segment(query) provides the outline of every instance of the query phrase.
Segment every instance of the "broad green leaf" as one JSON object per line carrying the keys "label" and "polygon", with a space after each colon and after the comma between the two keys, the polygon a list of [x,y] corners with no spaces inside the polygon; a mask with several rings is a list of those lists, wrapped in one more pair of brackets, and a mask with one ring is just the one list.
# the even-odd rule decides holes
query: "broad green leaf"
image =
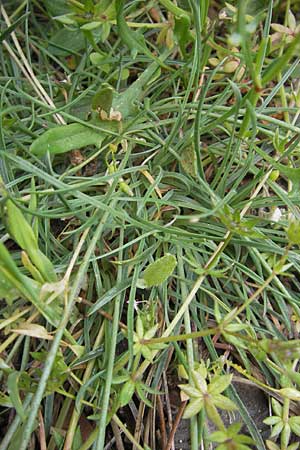
{"label": "broad green leaf", "polygon": [[[53,155],[63,153],[90,145],[95,145],[100,146],[107,134],[106,130],[111,133],[115,134],[119,134],[119,124],[114,121],[101,121],[101,126],[102,130],[97,131],[81,124],[77,123],[56,127],[48,130],[33,142],[29,150],[40,158],[48,152]],[[137,109],[135,102],[142,99],[145,94],[146,86],[153,78],[159,70],[159,63],[154,62],[145,70],[135,82],[131,84],[129,88],[124,93],[114,95],[112,103],[113,110],[121,113],[122,120],[137,113]],[[162,60],[166,58],[168,53],[162,55]],[[92,54],[97,56],[97,53]],[[127,72],[124,74],[127,76]]]}
{"label": "broad green leaf", "polygon": [[159,0],[162,5],[174,15],[174,20],[175,24],[174,29],[174,33],[178,42],[182,55],[185,56],[186,54],[186,46],[190,41],[192,37],[190,30],[190,26],[191,22],[190,15],[183,9],[174,4],[171,0]]}
{"label": "broad green leaf", "polygon": [[295,30],[297,25],[295,16],[294,15],[290,9],[289,8],[288,15],[288,25],[290,29],[294,31]]}
{"label": "broad green leaf", "polygon": [[70,11],[66,1],[64,0],[54,0],[56,1],[50,0],[43,0],[43,6],[46,7],[47,11],[48,11],[49,15],[56,16],[68,13]]}
{"label": "broad green leaf", "polygon": [[22,404],[19,392],[19,388],[18,384],[20,376],[20,372],[16,371],[10,373],[7,380],[7,385],[9,396],[10,399],[17,413],[21,418],[23,421],[26,419],[26,415]]}
{"label": "broad green leaf", "polygon": [[[53,35],[49,42],[49,51],[53,54],[59,56],[67,56],[76,53],[85,48],[86,42],[84,35],[77,29],[73,30],[62,28]],[[71,22],[76,22],[72,19],[72,15],[65,15],[65,24],[68,20]]]}
{"label": "broad green leaf", "polygon": [[[145,95],[146,88],[148,84],[153,80],[160,71],[159,65],[154,61],[139,77],[138,79],[129,86],[125,92],[119,95],[115,95],[113,101],[113,109],[121,113],[123,119],[127,118],[136,114],[137,110],[136,102],[142,99]],[[167,54],[163,57],[166,58]]]}
{"label": "broad green leaf", "polygon": [[173,272],[177,264],[177,261],[174,255],[166,254],[166,255],[152,263],[146,268],[143,274],[143,280],[147,288],[154,286],[157,286],[163,283]]}
{"label": "broad green leaf", "polygon": [[109,115],[112,106],[114,90],[112,86],[111,86],[107,83],[103,83],[100,88],[93,97],[92,102],[92,106],[93,110],[97,110],[99,109],[103,110]]}
{"label": "broad green leaf", "polygon": [[100,145],[106,135],[103,132],[94,130],[78,123],[74,123],[72,124],[59,126],[48,130],[35,140],[31,146],[30,151],[39,157],[45,155],[47,151],[51,154],[58,154],[67,152],[71,150],[81,148],[90,145]]}
{"label": "broad green leaf", "polygon": [[31,274],[33,278],[34,279],[38,282],[42,284],[44,283],[44,280],[40,273],[37,269],[32,263],[26,252],[23,251],[21,254],[21,260],[23,265]]}
{"label": "broad green leaf", "polygon": [[190,28],[190,20],[188,16],[182,16],[180,17],[175,17],[175,22],[174,33],[177,39],[181,52],[183,56],[186,55],[186,48],[191,39]]}
{"label": "broad green leaf", "polygon": [[181,160],[180,160],[182,167],[187,174],[195,178],[197,175],[197,160],[195,151],[193,145],[188,145],[188,146],[184,148],[181,154]]}
{"label": "broad green leaf", "polygon": [[144,328],[142,320],[140,316],[141,315],[138,315],[136,321],[136,332],[139,339],[142,339],[144,336]]}
{"label": "broad green leaf", "polygon": [[158,327],[158,324],[155,325],[148,330],[147,331],[144,335],[144,339],[147,340],[148,340],[152,339],[155,335],[157,331]]}

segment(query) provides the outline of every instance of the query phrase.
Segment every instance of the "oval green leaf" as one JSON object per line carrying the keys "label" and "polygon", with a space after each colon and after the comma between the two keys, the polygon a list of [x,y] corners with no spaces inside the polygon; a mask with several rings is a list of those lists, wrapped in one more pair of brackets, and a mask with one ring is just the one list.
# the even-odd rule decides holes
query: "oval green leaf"
{"label": "oval green leaf", "polygon": [[30,148],[30,151],[39,157],[44,156],[48,150],[50,154],[58,154],[67,152],[71,150],[81,148],[90,145],[100,145],[104,138],[104,133],[100,131],[95,131],[88,127],[74,122],[73,124],[65,125],[49,129],[33,142]]}
{"label": "oval green leaf", "polygon": [[177,264],[177,261],[174,255],[167,254],[161,258],[160,258],[148,266],[145,270],[143,274],[143,279],[144,283],[147,288],[154,286],[157,286],[163,283],[173,272]]}

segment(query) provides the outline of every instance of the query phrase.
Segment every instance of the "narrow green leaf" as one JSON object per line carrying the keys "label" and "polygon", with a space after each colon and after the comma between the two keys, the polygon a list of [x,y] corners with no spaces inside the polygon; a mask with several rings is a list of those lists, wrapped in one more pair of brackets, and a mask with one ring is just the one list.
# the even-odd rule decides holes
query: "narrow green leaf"
{"label": "narrow green leaf", "polygon": [[16,28],[18,26],[30,15],[30,12],[27,12],[20,17],[13,23],[3,31],[0,35],[0,42],[1,42],[7,38]]}
{"label": "narrow green leaf", "polygon": [[202,409],[204,405],[204,401],[201,399],[198,398],[191,401],[190,401],[186,408],[185,408],[183,416],[184,419],[188,419],[194,416],[199,413]]}
{"label": "narrow green leaf", "polygon": [[282,420],[281,417],[277,416],[270,416],[272,417],[268,417],[262,421],[264,422],[262,423],[265,423],[267,425],[274,425],[281,421]]}
{"label": "narrow green leaf", "polygon": [[32,229],[20,210],[9,198],[6,203],[8,224],[9,231],[11,235],[21,248],[27,252],[34,250],[38,250],[38,245],[35,234],[34,234]]}
{"label": "narrow green leaf", "polygon": [[224,410],[233,411],[238,409],[234,402],[230,399],[221,394],[217,394],[213,396],[213,402],[216,407]]}
{"label": "narrow green leaf", "polygon": [[23,214],[17,206],[9,199],[6,204],[7,208],[8,227],[11,235],[18,244],[29,256],[32,262],[43,276],[44,280],[51,282],[52,281],[56,281],[57,279],[53,266],[49,259],[39,250],[36,236],[32,228],[25,218]]}
{"label": "narrow green leaf", "polygon": [[280,447],[273,442],[269,440],[268,441],[267,439],[266,444],[269,450],[280,450]]}
{"label": "narrow green leaf", "polygon": [[26,419],[26,415],[20,397],[18,384],[20,376],[20,372],[16,371],[10,373],[8,377],[7,384],[9,396],[16,411],[23,421]]}
{"label": "narrow green leaf", "polygon": [[300,391],[294,388],[283,388],[279,390],[279,392],[283,397],[296,401],[300,401]]}
{"label": "narrow green leaf", "polygon": [[135,390],[135,385],[134,381],[130,379],[124,384],[119,395],[119,403],[120,407],[127,405],[132,398],[133,395]]}
{"label": "narrow green leaf", "polygon": [[282,56],[278,58],[274,59],[274,60],[267,68],[263,75],[262,80],[262,85],[264,86],[280,73],[284,67],[288,64],[289,60],[292,58],[296,51],[296,48],[300,42],[300,33],[299,33],[285,50]]}
{"label": "narrow green leaf", "polygon": [[293,244],[300,245],[300,221],[298,220],[292,220],[289,224],[287,231],[287,236],[290,244],[295,245]]}

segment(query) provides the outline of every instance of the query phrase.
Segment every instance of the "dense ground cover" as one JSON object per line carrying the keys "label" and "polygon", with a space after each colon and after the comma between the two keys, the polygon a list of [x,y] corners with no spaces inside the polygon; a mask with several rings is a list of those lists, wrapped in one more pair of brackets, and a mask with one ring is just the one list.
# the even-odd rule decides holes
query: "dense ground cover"
{"label": "dense ground cover", "polygon": [[[188,418],[189,432],[180,436],[188,449],[297,450],[300,433],[300,391],[299,356],[300,307],[299,120],[300,92],[299,71],[300,27],[298,1],[235,1],[161,0],[140,1],[106,0],[2,1],[1,8],[0,232],[0,435],[0,450],[54,449],[75,450],[175,449],[173,438]],[[261,434],[262,423],[253,420],[240,395],[239,384],[263,393],[270,408],[265,412],[266,436]],[[241,422],[229,425],[222,412],[239,410]]]}

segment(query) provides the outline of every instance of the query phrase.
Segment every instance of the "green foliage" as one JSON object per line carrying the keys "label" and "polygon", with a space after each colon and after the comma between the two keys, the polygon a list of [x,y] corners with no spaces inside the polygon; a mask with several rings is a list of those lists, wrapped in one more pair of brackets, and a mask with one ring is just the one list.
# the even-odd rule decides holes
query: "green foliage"
{"label": "green foliage", "polygon": [[[113,434],[119,447],[131,446],[139,450],[165,447],[169,436],[158,437],[149,426],[152,407],[160,425],[166,418],[167,393],[180,394],[186,403],[184,416],[190,420],[190,449],[194,450],[214,444],[218,450],[247,450],[254,445],[257,450],[297,450],[299,437],[299,343],[300,319],[299,296],[299,110],[300,106],[299,69],[299,26],[297,2],[231,2],[156,0],[149,2],[117,0],[32,1],[28,10],[28,2],[5,2],[1,5],[0,168],[1,181],[0,214],[0,371],[1,439],[0,450],[24,450],[35,445],[49,449],[104,450]],[[265,422],[271,427],[269,440],[263,441],[260,424],[251,418],[235,385],[236,375],[248,388],[259,387],[272,402],[272,412]],[[246,430],[242,435],[240,424],[227,424],[220,412],[238,408]],[[208,439],[205,432],[207,419],[214,423],[216,430]],[[132,414],[142,433],[132,429]]]}
{"label": "green foliage", "polygon": [[192,380],[193,384],[179,385],[181,390],[190,400],[190,401],[184,412],[184,418],[190,418],[199,413],[203,409],[208,417],[216,426],[220,426],[221,419],[217,410],[217,408],[224,410],[231,411],[237,409],[236,405],[228,398],[221,394],[222,392],[227,389],[230,384],[232,379],[232,375],[221,375],[215,374],[207,383],[206,379],[208,375],[207,370],[203,367],[201,367],[197,370],[192,371]]}
{"label": "green foliage", "polygon": [[175,269],[177,262],[175,256],[170,254],[166,254],[166,255],[158,259],[147,267],[143,273],[143,277],[142,280],[143,284],[147,289],[153,286],[157,286],[161,284],[169,278],[172,274]]}
{"label": "green foliage", "polygon": [[249,450],[252,448],[248,444],[254,444],[253,440],[248,436],[239,433],[241,428],[241,424],[235,423],[230,425],[226,431],[218,431],[211,433],[210,440],[218,444],[215,450],[229,450],[234,449],[245,450]]}
{"label": "green foliage", "polygon": [[40,157],[44,155],[48,152],[51,154],[58,154],[67,152],[76,148],[84,147],[90,145],[100,145],[104,138],[103,132],[97,132],[92,129],[80,124],[74,123],[75,124],[66,125],[51,129],[47,131],[32,143],[30,150],[32,153]]}

